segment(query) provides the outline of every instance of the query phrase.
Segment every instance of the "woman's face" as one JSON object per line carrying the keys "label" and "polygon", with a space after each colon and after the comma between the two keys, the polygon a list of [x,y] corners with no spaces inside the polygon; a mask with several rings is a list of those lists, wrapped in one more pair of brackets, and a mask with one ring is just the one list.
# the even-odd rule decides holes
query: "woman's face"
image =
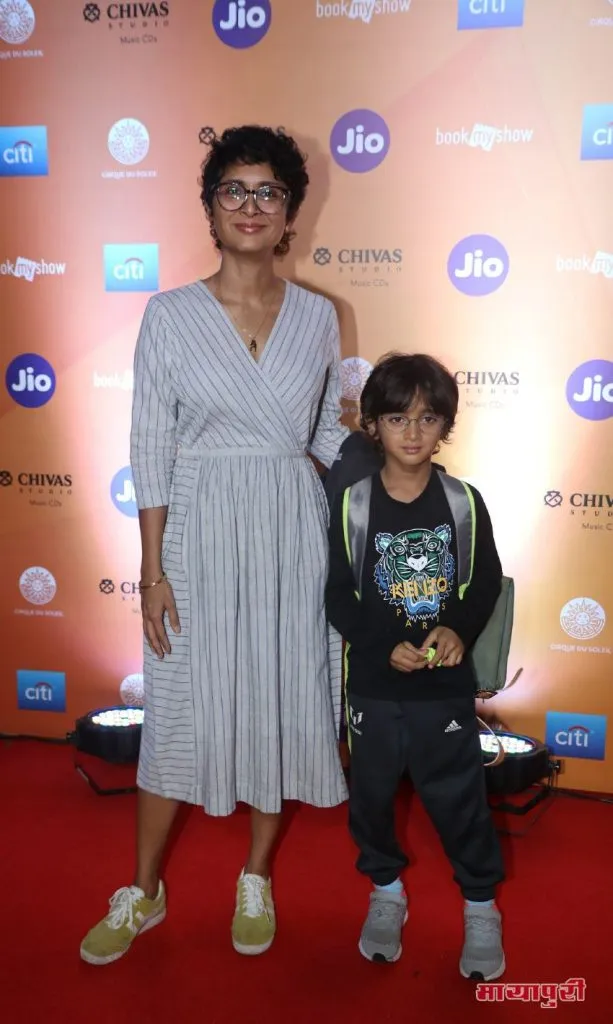
{"label": "woman's face", "polygon": [[[212,203],[212,211],[214,227],[223,249],[244,254],[262,254],[272,251],[281,239],[287,226],[287,206],[288,194],[283,183],[276,180],[271,167],[267,164],[255,165],[234,164],[228,167],[222,177]],[[245,202],[245,190],[261,190],[258,195],[248,194]]]}

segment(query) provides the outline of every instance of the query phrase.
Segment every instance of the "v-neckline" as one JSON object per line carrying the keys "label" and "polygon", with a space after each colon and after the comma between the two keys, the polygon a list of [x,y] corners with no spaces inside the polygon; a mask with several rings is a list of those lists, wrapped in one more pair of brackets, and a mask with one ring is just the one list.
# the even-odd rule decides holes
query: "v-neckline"
{"label": "v-neckline", "polygon": [[199,279],[198,283],[202,286],[225,320],[234,339],[242,350],[251,365],[261,369],[271,343],[274,339],[285,311],[290,292],[291,282],[286,279],[281,278],[285,286],[283,297],[280,307],[267,339],[261,352],[260,357],[256,360],[243,340],[234,322],[223,304],[212,292],[205,280]]}

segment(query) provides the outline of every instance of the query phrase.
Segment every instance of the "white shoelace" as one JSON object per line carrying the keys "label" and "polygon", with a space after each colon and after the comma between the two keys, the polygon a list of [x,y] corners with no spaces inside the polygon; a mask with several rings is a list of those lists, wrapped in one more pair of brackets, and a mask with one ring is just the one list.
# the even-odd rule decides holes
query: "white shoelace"
{"label": "white shoelace", "polygon": [[242,911],[246,917],[252,918],[256,918],[264,915],[269,916],[263,896],[265,881],[258,876],[246,874],[242,877],[241,893]]}
{"label": "white shoelace", "polygon": [[110,929],[118,930],[126,924],[130,931],[135,931],[136,927],[134,921],[134,906],[137,901],[142,898],[142,891],[133,886],[121,888],[114,893],[109,902],[110,911],[107,918]]}

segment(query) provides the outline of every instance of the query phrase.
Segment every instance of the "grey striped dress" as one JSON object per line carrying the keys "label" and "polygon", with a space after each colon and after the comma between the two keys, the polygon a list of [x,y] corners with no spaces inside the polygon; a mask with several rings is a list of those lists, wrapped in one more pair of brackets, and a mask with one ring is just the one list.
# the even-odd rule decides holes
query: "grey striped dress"
{"label": "grey striped dress", "polygon": [[[327,569],[327,503],[319,478],[306,453],[308,447],[325,466],[332,463],[347,432],[340,424],[339,336],[336,314],[330,301],[288,282],[280,312],[258,364],[253,360],[225,311],[203,282],[153,296],[146,308],[136,348],[131,458],[138,508],[169,506],[161,560],[173,587],[181,625],[179,637],[168,630],[173,653],[160,661],[144,643],[145,713],[137,784],[149,792],[203,806],[212,815],[228,815],[240,800],[264,812],[279,812],[283,798],[325,807],[343,802],[347,791],[338,753],[340,702],[340,641],[325,623],[324,588]],[[318,428],[312,436],[324,387],[325,391]]]}

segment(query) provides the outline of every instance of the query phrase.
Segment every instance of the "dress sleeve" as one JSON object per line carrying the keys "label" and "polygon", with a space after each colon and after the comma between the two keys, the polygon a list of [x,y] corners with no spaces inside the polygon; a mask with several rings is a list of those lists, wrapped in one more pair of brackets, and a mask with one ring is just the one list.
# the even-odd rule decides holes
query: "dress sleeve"
{"label": "dress sleeve", "polygon": [[177,397],[172,377],[172,339],[164,321],[162,308],[154,296],[147,304],[136,345],[134,365],[134,388],[130,442],[130,457],[138,509],[143,509],[168,506],[172,475],[176,454]]}
{"label": "dress sleeve", "polygon": [[337,456],[343,441],[351,432],[340,423],[341,412],[340,339],[338,320],[334,307],[330,303],[330,316],[328,324],[328,351],[330,355],[328,378],[317,427],[310,445],[310,451],[326,468],[330,468]]}

